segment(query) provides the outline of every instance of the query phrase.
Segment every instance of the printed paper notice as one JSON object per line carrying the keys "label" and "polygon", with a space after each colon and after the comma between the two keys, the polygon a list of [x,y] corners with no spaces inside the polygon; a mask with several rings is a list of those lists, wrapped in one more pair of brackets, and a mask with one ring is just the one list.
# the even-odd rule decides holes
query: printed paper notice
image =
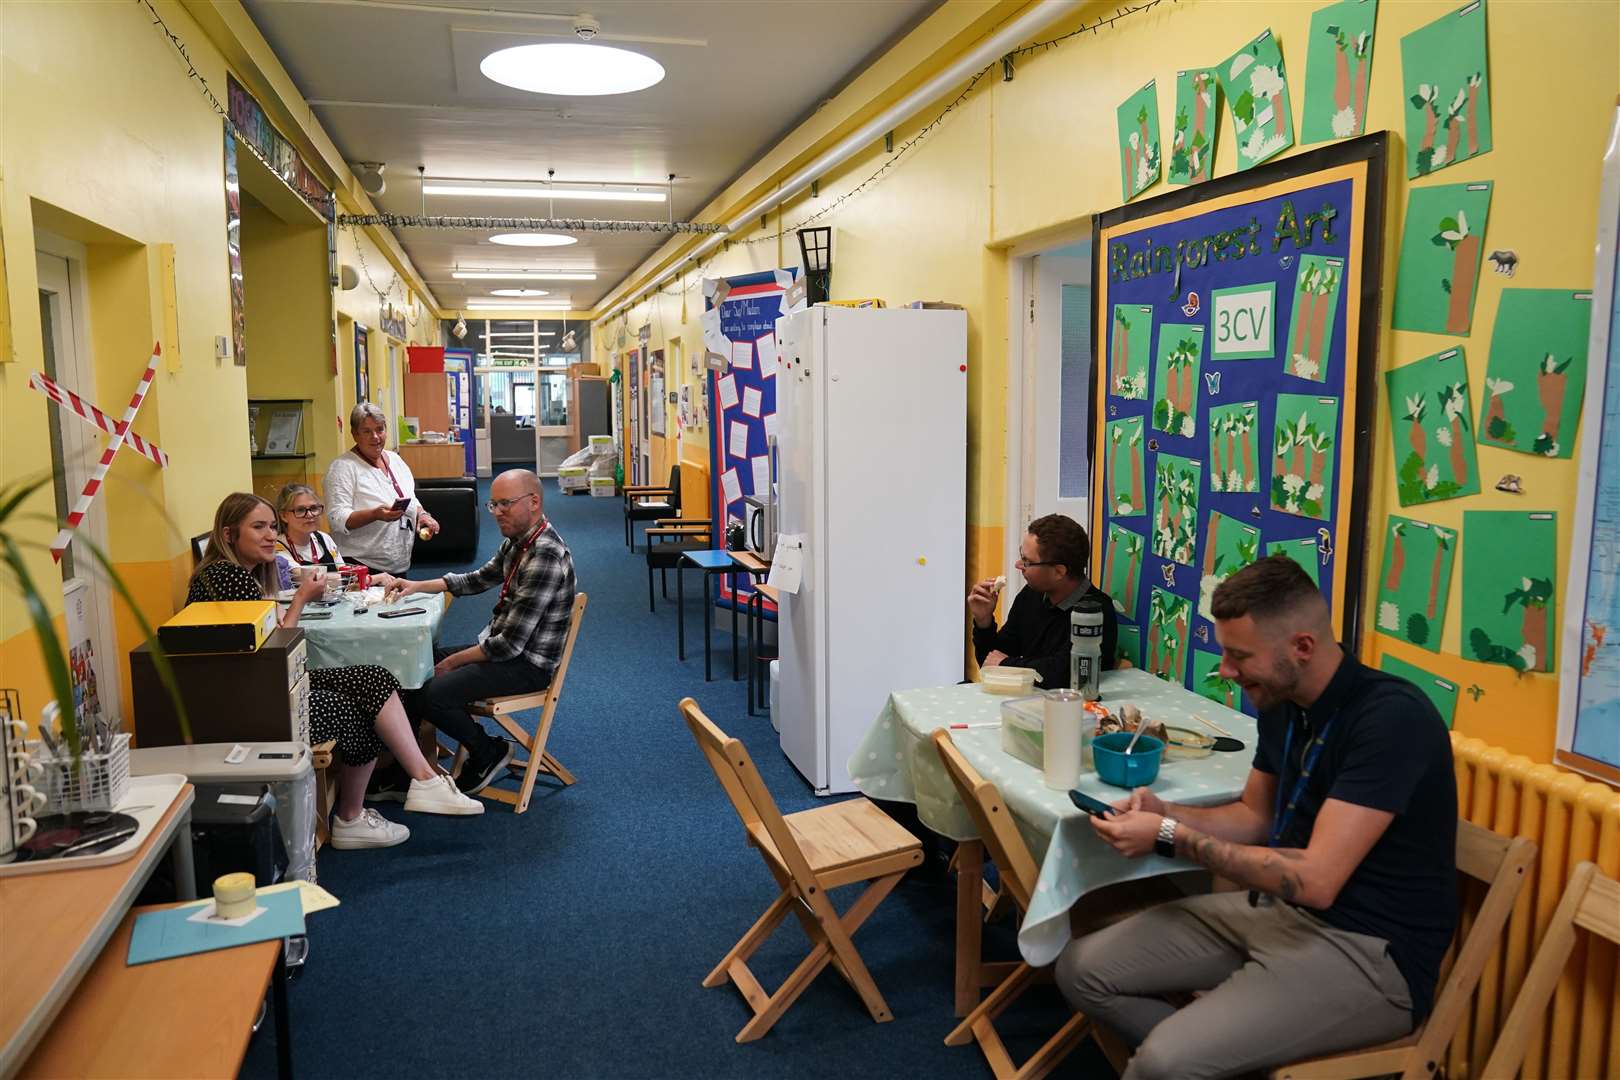
{"label": "printed paper notice", "polygon": [[734,368],[752,370],[753,366],[753,354],[754,346],[752,342],[744,341],[732,342],[731,349],[731,363]]}
{"label": "printed paper notice", "polygon": [[764,336],[756,342],[758,353],[760,374],[762,378],[771,378],[777,375],[779,369],[777,340],[773,332]]}
{"label": "printed paper notice", "polygon": [[769,461],[768,456],[758,456],[750,460],[752,470],[753,488],[753,496],[763,499],[768,498],[770,482]]}
{"label": "printed paper notice", "polygon": [[756,418],[761,417],[762,407],[762,392],[759,388],[747,387],[743,393],[743,410],[746,415]]}
{"label": "printed paper notice", "polygon": [[801,582],[803,555],[803,538],[797,535],[780,534],[777,539],[767,583],[783,594],[797,594]]}
{"label": "printed paper notice", "polygon": [[723,410],[733,408],[737,405],[739,399],[734,375],[727,375],[718,380],[718,395]]}
{"label": "printed paper notice", "polygon": [[745,423],[735,420],[730,423],[729,434],[729,456],[746,460],[748,456],[748,429]]}
{"label": "printed paper notice", "polygon": [[724,496],[728,505],[742,497],[740,486],[740,480],[736,469],[728,469],[722,474],[721,479]]}
{"label": "printed paper notice", "polygon": [[767,414],[763,419],[765,431],[767,439],[774,439],[778,437],[778,413]]}
{"label": "printed paper notice", "polygon": [[708,351],[726,355],[730,353],[729,344],[721,329],[721,315],[718,305],[704,312],[701,318],[701,324],[705,346]]}

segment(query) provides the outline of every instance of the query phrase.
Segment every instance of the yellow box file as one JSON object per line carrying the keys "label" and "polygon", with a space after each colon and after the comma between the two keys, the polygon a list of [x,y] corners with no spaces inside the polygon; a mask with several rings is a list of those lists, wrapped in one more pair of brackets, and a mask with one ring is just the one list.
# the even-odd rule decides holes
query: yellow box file
{"label": "yellow box file", "polygon": [[159,627],[157,632],[160,643],[166,651],[173,653],[236,653],[256,651],[277,626],[277,605],[271,600],[199,602],[190,604]]}

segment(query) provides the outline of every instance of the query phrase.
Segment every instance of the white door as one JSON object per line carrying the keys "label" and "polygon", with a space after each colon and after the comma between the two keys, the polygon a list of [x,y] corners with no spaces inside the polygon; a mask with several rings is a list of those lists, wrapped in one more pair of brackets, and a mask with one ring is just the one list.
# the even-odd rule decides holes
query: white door
{"label": "white door", "polygon": [[[77,530],[77,538],[66,550],[60,563],[65,602],[68,658],[81,720],[100,718],[119,723],[119,670],[108,583],[96,559],[83,542],[87,540],[105,552],[105,497],[97,500]],[[89,357],[83,247],[41,234],[36,258],[45,374],[93,403],[98,399]],[[105,437],[52,403],[47,406],[52,458],[56,518],[67,517],[104,449]]]}
{"label": "white door", "polygon": [[1052,513],[1062,513],[1085,525],[1089,514],[1089,404],[1091,369],[1091,263],[1088,242],[1080,254],[1076,246],[1033,258],[1034,314],[1026,379],[1026,401],[1031,404],[1025,449],[1026,515],[1017,525],[1019,530],[1033,518]]}

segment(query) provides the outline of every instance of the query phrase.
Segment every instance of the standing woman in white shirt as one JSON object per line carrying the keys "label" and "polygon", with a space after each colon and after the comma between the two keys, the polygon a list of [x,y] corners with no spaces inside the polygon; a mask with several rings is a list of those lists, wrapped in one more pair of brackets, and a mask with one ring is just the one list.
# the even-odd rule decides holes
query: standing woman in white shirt
{"label": "standing woman in white shirt", "polygon": [[350,430],[356,444],[329,465],[324,484],[328,522],[334,537],[341,543],[347,560],[364,566],[373,572],[401,575],[409,569],[413,544],[420,530],[430,537],[439,533],[439,524],[414,497],[414,477],[402,457],[386,448],[388,422],[382,410],[371,402],[361,402],[351,411]]}

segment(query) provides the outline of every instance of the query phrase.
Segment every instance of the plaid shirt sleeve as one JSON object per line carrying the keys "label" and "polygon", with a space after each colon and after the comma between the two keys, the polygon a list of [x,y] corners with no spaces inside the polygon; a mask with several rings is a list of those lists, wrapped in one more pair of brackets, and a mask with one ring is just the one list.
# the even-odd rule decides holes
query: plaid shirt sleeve
{"label": "plaid shirt sleeve", "polygon": [[492,558],[478,570],[464,574],[453,573],[444,575],[447,591],[456,596],[464,596],[483,592],[500,584],[504,578],[504,561],[512,545],[509,541],[503,543]]}
{"label": "plaid shirt sleeve", "polygon": [[[567,635],[576,586],[571,554],[549,525],[534,543],[514,575],[504,603],[493,617],[481,643],[487,656],[495,662],[523,658],[549,676],[559,663]],[[487,565],[469,577],[481,576],[491,567]]]}

